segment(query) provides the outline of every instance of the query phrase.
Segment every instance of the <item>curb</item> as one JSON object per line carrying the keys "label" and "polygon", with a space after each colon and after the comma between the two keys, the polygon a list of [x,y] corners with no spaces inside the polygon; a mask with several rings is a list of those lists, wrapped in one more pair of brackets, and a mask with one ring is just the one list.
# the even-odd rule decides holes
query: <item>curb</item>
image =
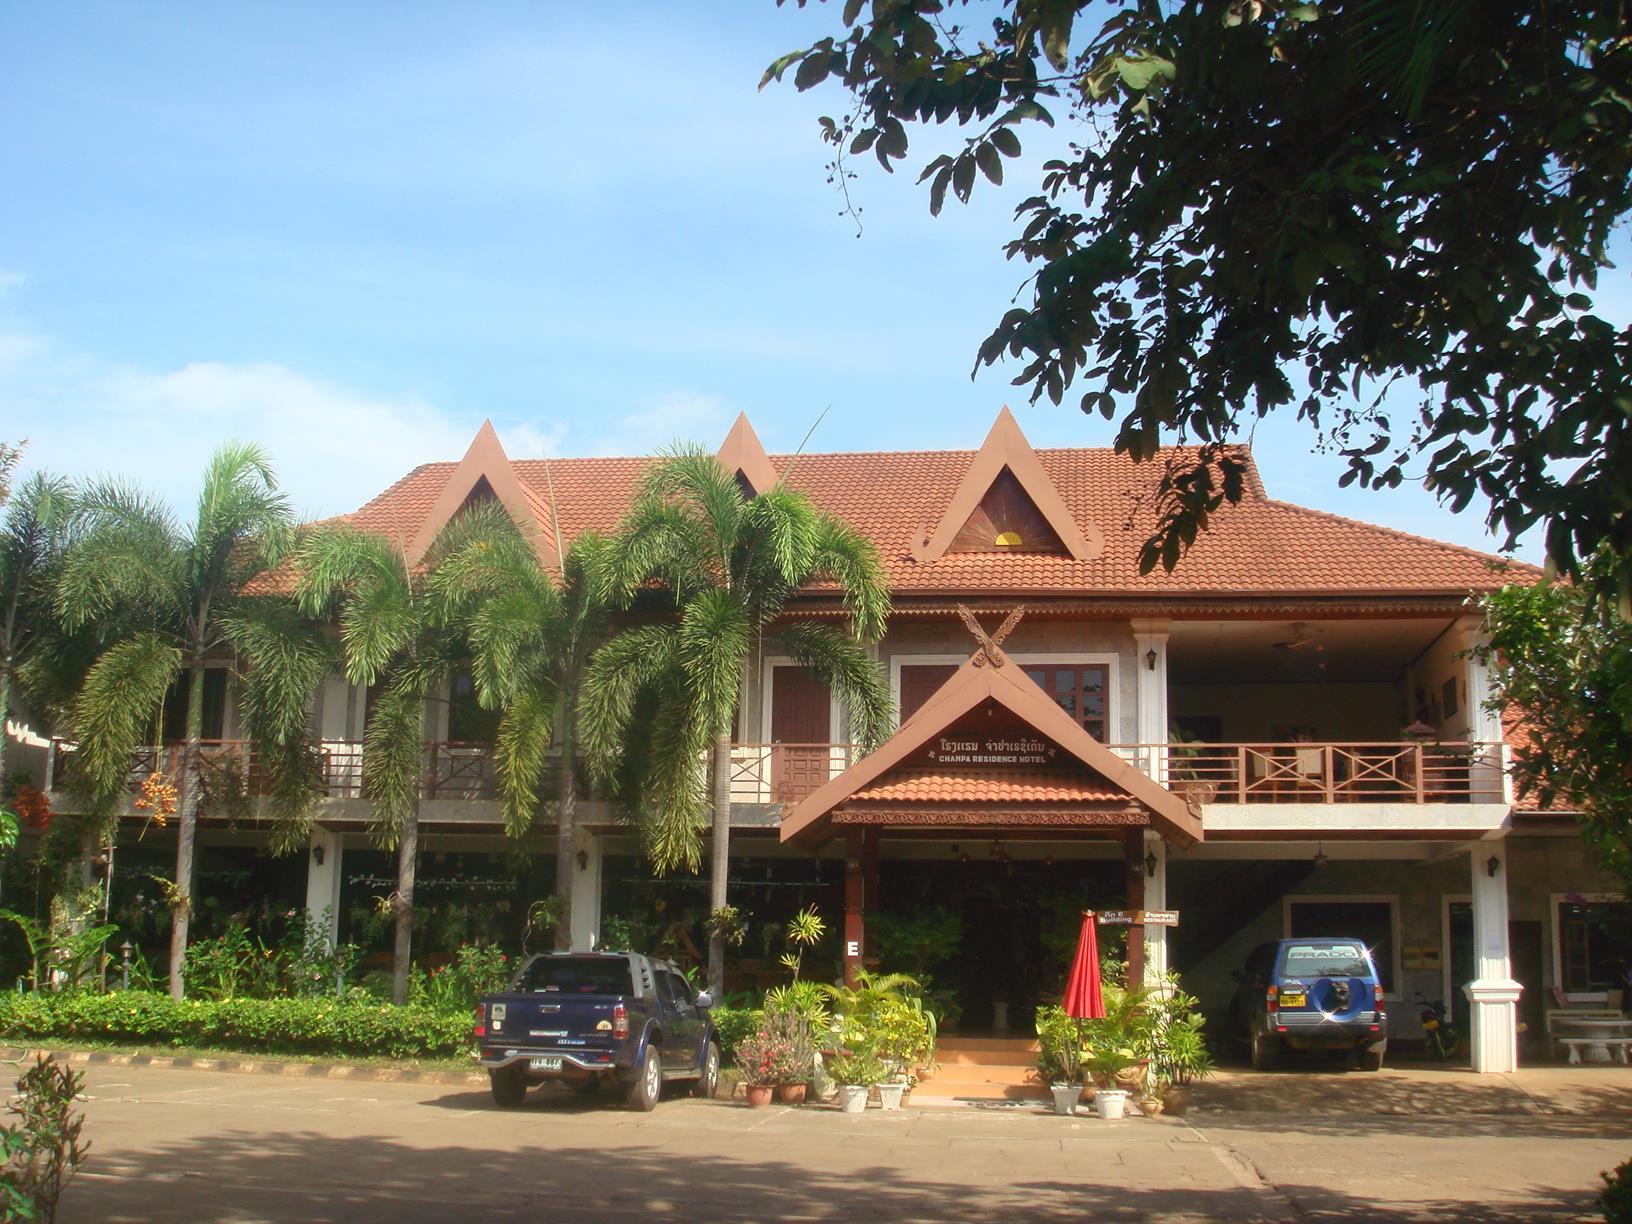
{"label": "curb", "polygon": [[487,1086],[488,1078],[485,1073],[429,1070],[373,1066],[336,1062],[248,1059],[128,1054],[101,1051],[57,1050],[44,1047],[0,1047],[0,1058],[27,1059],[39,1056],[48,1056],[68,1065],[116,1066],[161,1069],[178,1069],[366,1082],[424,1083]]}

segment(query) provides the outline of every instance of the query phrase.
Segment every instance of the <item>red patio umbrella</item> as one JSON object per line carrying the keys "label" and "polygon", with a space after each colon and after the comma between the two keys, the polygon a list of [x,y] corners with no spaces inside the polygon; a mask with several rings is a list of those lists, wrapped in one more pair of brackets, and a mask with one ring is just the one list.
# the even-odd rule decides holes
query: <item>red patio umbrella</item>
{"label": "red patio umbrella", "polygon": [[1097,937],[1097,921],[1094,911],[1084,911],[1082,926],[1075,956],[1065,989],[1063,1008],[1066,1014],[1078,1019],[1104,1018],[1106,1014],[1102,994]]}

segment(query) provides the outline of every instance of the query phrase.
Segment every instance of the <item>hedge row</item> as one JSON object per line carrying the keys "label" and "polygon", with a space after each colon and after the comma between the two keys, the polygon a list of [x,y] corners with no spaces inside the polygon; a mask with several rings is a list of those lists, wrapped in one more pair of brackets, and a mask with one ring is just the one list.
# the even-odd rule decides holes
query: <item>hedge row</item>
{"label": "hedge row", "polygon": [[105,994],[75,993],[0,994],[0,1039],[90,1039],[218,1048],[281,1054],[378,1056],[397,1058],[454,1056],[472,1049],[472,1022],[470,1013],[392,1006],[372,1000],[293,998],[176,1001],[165,994],[131,991]]}

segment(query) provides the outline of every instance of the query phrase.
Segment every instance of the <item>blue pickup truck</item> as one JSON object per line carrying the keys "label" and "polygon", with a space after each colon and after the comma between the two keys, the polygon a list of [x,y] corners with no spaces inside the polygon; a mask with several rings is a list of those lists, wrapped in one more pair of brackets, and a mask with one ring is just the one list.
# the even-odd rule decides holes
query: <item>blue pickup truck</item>
{"label": "blue pickup truck", "polygon": [[482,997],[477,1009],[475,1031],[481,1065],[489,1070],[493,1099],[501,1108],[520,1105],[529,1085],[557,1082],[591,1096],[610,1082],[622,1087],[630,1107],[647,1112],[655,1107],[666,1082],[688,1081],[697,1097],[713,1096],[720,1070],[720,1047],[708,1012],[712,1001],[706,992],[698,993],[673,965],[633,953],[545,953],[526,960],[506,992]]}

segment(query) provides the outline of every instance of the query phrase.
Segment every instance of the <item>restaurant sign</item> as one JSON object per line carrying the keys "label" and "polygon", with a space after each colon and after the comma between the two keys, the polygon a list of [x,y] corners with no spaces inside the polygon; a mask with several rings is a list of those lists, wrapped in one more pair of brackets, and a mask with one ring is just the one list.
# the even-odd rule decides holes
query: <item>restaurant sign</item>
{"label": "restaurant sign", "polygon": [[1096,912],[1097,922],[1102,925],[1178,926],[1179,915],[1177,911],[1147,910],[1132,911],[1124,910],[1105,910]]}
{"label": "restaurant sign", "polygon": [[939,765],[990,766],[1047,766],[1055,763],[1059,750],[1042,737],[1022,733],[1013,735],[950,735],[940,737],[931,744],[927,753],[928,760]]}

